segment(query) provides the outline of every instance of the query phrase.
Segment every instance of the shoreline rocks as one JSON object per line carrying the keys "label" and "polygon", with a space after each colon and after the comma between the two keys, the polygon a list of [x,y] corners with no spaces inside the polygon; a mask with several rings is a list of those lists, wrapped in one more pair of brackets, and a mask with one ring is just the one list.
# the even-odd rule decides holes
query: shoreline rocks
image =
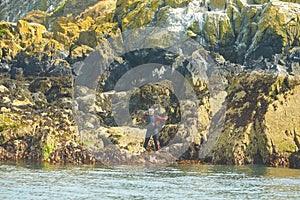
{"label": "shoreline rocks", "polygon": [[[78,1],[65,1],[55,9],[43,6],[43,11],[35,11],[18,20],[14,23],[1,21],[0,26],[0,145],[0,160],[14,159],[42,160],[53,163],[91,164],[112,159],[112,162],[163,163],[176,162],[176,159],[194,159],[197,164],[197,155],[202,147],[206,148],[204,159],[216,164],[234,164],[239,165],[256,163],[270,166],[299,167],[298,153],[299,149],[299,104],[300,44],[299,37],[300,9],[299,2],[266,1],[247,3],[243,1],[211,1],[210,7],[200,6],[199,1],[122,1],[109,0],[105,1],[90,1],[87,6]],[[141,152],[142,139],[130,143],[121,132],[129,128],[124,127],[116,128],[111,109],[112,98],[119,102],[128,95],[128,91],[114,91],[113,86],[120,77],[138,64],[143,65],[146,61],[166,63],[184,74],[196,92],[199,105],[187,99],[182,107],[185,112],[180,113],[173,94],[174,88],[165,88],[150,84],[135,90],[132,96],[131,114],[136,126],[140,124],[140,113],[153,104],[172,104],[165,109],[170,118],[160,137],[161,144],[166,147],[159,155]],[[101,83],[89,83],[99,85],[98,93],[90,93],[90,88],[81,88],[82,96],[77,98],[82,124],[76,124],[74,100],[74,80],[81,75],[85,59],[90,57],[91,51],[108,65],[113,61],[114,66],[101,77]],[[197,49],[187,43],[175,47],[182,52],[191,52],[189,63],[179,55],[164,51],[139,50],[121,55],[128,48],[134,49],[140,41],[134,38],[135,30],[141,28],[156,27],[154,36],[145,34],[141,44],[158,46],[165,49],[171,48],[177,34],[165,38],[164,28],[171,28],[181,33],[199,45]],[[195,73],[195,66],[205,68],[203,62],[209,63],[207,74],[211,85],[201,79],[200,75]],[[182,137],[189,142],[183,155],[172,155],[171,151],[179,147]],[[84,142],[80,133],[84,127],[88,136]],[[112,143],[119,145],[117,150],[108,146]],[[103,69],[97,68],[90,77],[96,74]],[[174,130],[181,135],[177,138],[172,134]],[[199,106],[199,113],[190,112]],[[189,120],[180,123],[181,116]],[[216,122],[216,126],[210,128],[211,122]],[[174,144],[168,146],[170,140],[175,140]],[[97,147],[97,152],[88,146]],[[131,33],[127,38],[123,33]],[[106,128],[111,131],[107,136]],[[224,98],[225,102],[217,106]],[[91,67],[98,67],[95,63]],[[126,90],[125,86],[119,90]],[[207,145],[214,145],[208,149]],[[137,151],[141,155],[134,155]],[[100,150],[105,147],[109,150]],[[98,98],[96,103],[94,97]]]}

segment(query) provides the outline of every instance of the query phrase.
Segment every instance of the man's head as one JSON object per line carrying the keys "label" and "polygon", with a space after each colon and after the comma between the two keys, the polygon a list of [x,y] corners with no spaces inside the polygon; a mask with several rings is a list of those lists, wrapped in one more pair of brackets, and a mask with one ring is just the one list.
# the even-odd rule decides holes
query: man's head
{"label": "man's head", "polygon": [[148,110],[149,114],[150,115],[154,115],[154,110],[155,109],[151,108]]}

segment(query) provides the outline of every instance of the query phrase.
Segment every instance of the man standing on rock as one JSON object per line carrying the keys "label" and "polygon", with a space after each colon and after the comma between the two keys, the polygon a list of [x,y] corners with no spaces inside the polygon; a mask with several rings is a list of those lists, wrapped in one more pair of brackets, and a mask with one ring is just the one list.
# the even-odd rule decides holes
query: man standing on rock
{"label": "man standing on rock", "polygon": [[143,119],[146,119],[147,125],[147,130],[145,138],[145,141],[143,147],[146,149],[148,145],[149,141],[152,135],[154,141],[155,147],[155,151],[158,151],[159,149],[158,132],[158,122],[160,121],[164,121],[168,119],[168,117],[161,117],[154,114],[154,109],[152,108],[151,107],[148,111],[148,113],[144,115]]}

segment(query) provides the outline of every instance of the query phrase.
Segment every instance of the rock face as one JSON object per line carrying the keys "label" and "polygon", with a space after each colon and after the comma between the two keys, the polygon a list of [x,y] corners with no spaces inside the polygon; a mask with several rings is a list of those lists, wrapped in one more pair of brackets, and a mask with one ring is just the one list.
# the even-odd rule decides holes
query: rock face
{"label": "rock face", "polygon": [[[200,157],[213,163],[234,164],[260,163],[272,166],[284,166],[299,167],[299,116],[298,112],[300,61],[300,8],[299,1],[235,0],[187,1],[137,0],[67,1],[27,1],[21,8],[20,1],[0,1],[0,19],[16,23],[0,21],[0,99],[1,116],[0,125],[0,159],[21,159],[44,160],[51,162],[93,163],[95,162],[168,163],[173,162],[177,159],[196,159]],[[162,148],[162,156],[148,155],[141,146],[143,142],[144,124],[140,117],[148,108],[155,105],[161,115],[168,115],[169,119],[162,129],[159,138]],[[127,76],[140,66],[145,66],[142,75],[152,75],[158,79],[147,82],[137,74]],[[178,80],[164,81],[158,77],[167,77],[175,71],[181,73],[187,83]],[[128,102],[129,120],[116,117],[127,106],[119,102]],[[153,63],[159,64],[151,71],[145,69],[152,69]],[[177,150],[184,147],[184,152]],[[121,79],[123,84],[118,85]]]}
{"label": "rock face", "polygon": [[[178,159],[188,150],[189,146],[200,146],[201,141],[203,141],[208,131],[210,121],[209,120],[217,111],[211,112],[209,93],[210,87],[218,86],[219,80],[209,86],[207,82],[212,76],[207,77],[206,72],[202,71],[206,65],[211,65],[210,72],[212,74],[216,73],[214,60],[212,59],[201,64],[200,58],[208,57],[207,52],[202,48],[196,48],[193,52],[193,43],[180,43],[185,41],[172,35],[177,42],[165,43],[165,49],[169,49],[170,45],[177,44],[179,49],[175,48],[178,52],[182,52],[187,49],[191,51],[184,60],[184,56],[171,51],[147,48],[147,45],[151,46],[155,40],[162,41],[160,37],[165,35],[160,35],[164,29],[158,30],[155,38],[153,38],[153,29],[143,31],[140,36],[138,31],[122,37],[124,45],[128,45],[127,53],[125,53],[119,58],[117,52],[120,48],[115,48],[111,45],[106,45],[106,51],[99,50],[92,56],[90,61],[86,60],[75,80],[75,94],[74,99],[76,103],[75,111],[78,116],[81,131],[85,133],[85,140],[98,150],[98,146],[93,143],[94,138],[110,138],[122,149],[131,149],[130,145],[121,145],[123,136],[116,133],[107,137],[100,127],[106,126],[113,127],[117,125],[123,127],[120,132],[124,132],[128,126],[133,126],[142,127],[143,123],[141,119],[149,107],[155,107],[158,113],[169,117],[167,124],[161,131],[160,138],[160,142],[166,154]],[[193,158],[197,157],[197,152],[191,153],[187,152],[183,158]],[[125,43],[130,40],[133,34],[136,38],[134,43]],[[133,50],[140,46],[141,41],[145,46],[140,50]],[[216,97],[220,91],[216,90],[214,90]],[[182,82],[181,77],[189,82]],[[178,77],[179,72],[185,73]],[[114,45],[114,40],[109,42]],[[141,146],[144,138],[139,143]],[[166,64],[173,67],[163,66]],[[97,80],[95,84],[94,85],[93,80]],[[160,113],[160,109],[165,111]],[[87,73],[89,79],[86,79]],[[115,138],[119,138],[116,142]],[[100,83],[97,82],[100,78]],[[98,118],[101,120],[94,120]]]}
{"label": "rock face", "polygon": [[[75,144],[80,142],[80,138],[77,132],[76,124],[72,118],[72,106],[71,95],[72,79],[63,76],[58,78],[47,78],[36,79],[34,82],[13,80],[3,77],[2,76],[0,84],[1,92],[1,113],[0,128],[1,136],[0,140],[1,144],[1,154],[0,159],[5,160],[9,159],[16,160],[23,159],[37,161],[43,160],[55,163],[58,162],[69,163],[91,163],[95,162],[92,155],[80,145]],[[58,150],[62,152],[57,155]]]}
{"label": "rock face", "polygon": [[[170,5],[161,1],[149,2],[147,1],[139,6],[131,7],[136,4],[130,4],[129,1],[119,1],[119,6],[116,11],[119,24],[121,24],[122,30],[136,28],[146,25],[151,26],[154,24],[161,26],[167,26],[175,29],[187,31],[190,36],[199,41],[209,49],[219,51],[225,58],[235,62],[243,63],[261,56],[270,58],[275,54],[279,54],[287,51],[299,45],[299,4],[294,4],[277,1],[248,2],[240,1],[210,1],[210,3],[204,3],[202,8],[198,1],[191,1],[183,6],[180,4]],[[278,43],[272,43],[275,39]],[[144,7],[148,8],[146,13]]]}
{"label": "rock face", "polygon": [[[48,14],[36,13],[27,15],[24,19],[31,22],[38,22],[43,24],[47,29],[52,30],[48,33],[43,33],[43,38],[48,39],[53,39],[63,44],[66,51],[86,52],[88,54],[91,50],[87,46],[94,48],[101,40],[98,39],[126,30],[139,28],[143,26],[158,26],[180,31],[198,41],[209,50],[217,51],[227,59],[234,62],[243,63],[251,68],[251,60],[261,57],[272,59],[272,55],[293,51],[293,48],[299,46],[299,12],[300,8],[298,3],[290,3],[279,1],[246,2],[244,1],[213,1],[200,5],[198,1],[172,1],[173,3],[161,1],[145,1],[141,3],[138,1],[111,1],[90,2],[68,1],[64,2],[59,10]],[[17,37],[13,31],[11,25],[5,24],[1,29],[1,35],[5,38]],[[18,45],[24,48],[18,41],[12,44],[5,44],[14,55],[21,50]],[[72,11],[72,16],[64,17]]]}
{"label": "rock face", "polygon": [[217,144],[211,154],[212,161],[216,163],[229,164],[241,164],[254,163],[265,164],[273,166],[289,166],[289,156],[294,152],[299,151],[299,142],[298,125],[299,117],[297,113],[291,113],[297,110],[299,90],[299,80],[292,77],[282,77],[274,76],[274,74],[258,73],[246,74],[234,77],[230,80],[227,99],[226,124],[218,140]]}

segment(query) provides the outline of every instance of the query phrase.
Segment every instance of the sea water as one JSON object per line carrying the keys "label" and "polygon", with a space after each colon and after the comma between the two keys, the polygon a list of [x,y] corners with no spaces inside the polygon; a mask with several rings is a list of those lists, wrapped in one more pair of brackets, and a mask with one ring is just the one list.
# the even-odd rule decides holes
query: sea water
{"label": "sea water", "polygon": [[284,168],[271,168],[256,165],[246,166],[195,165],[148,166],[91,166],[87,165],[77,166],[41,164],[35,164],[13,163],[15,164],[2,163],[0,166],[0,199],[107,199],[300,199],[300,170]]}

